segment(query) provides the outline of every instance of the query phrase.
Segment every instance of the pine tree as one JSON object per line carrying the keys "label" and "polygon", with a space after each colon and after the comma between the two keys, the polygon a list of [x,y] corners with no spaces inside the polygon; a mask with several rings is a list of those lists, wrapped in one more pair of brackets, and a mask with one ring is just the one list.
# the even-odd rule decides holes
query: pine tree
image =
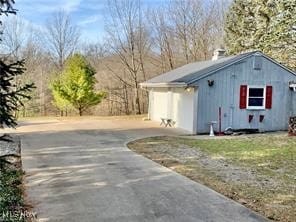
{"label": "pine tree", "polygon": [[66,102],[77,110],[78,110],[80,116],[82,116],[83,112],[90,108],[90,107],[99,104],[105,96],[105,92],[95,92],[94,88],[96,83],[95,75],[95,71],[89,64],[83,56],[79,54],[75,54],[66,61],[65,67],[63,71],[60,76],[55,80],[51,86],[54,97],[56,103],[62,102],[63,105]]}
{"label": "pine tree", "polygon": [[239,53],[246,50],[252,49],[255,47],[255,43],[252,37],[255,33],[256,29],[256,25],[254,21],[255,15],[253,8],[253,3],[249,1],[238,0],[234,0],[232,4],[226,17],[225,32],[225,43],[227,47],[228,54],[234,54]]}
{"label": "pine tree", "polygon": [[229,54],[235,54],[250,50],[260,50],[287,66],[293,69],[296,69],[295,59],[296,51],[296,32],[295,28],[296,14],[296,0],[254,0],[250,1],[240,0],[234,0],[226,17],[225,32],[225,43]]}
{"label": "pine tree", "polygon": [[[5,126],[10,127],[14,127],[17,125],[16,118],[14,114],[18,109],[20,105],[23,105],[22,100],[31,98],[27,95],[32,89],[34,87],[33,84],[27,84],[23,86],[17,86],[15,82],[16,77],[22,75],[24,72],[24,60],[20,61],[12,61],[8,58],[1,56],[0,61],[0,128]],[[12,7],[15,2],[12,0],[0,0],[0,16],[11,14],[11,13],[15,14],[16,10]],[[2,23],[0,20],[0,26]]]}
{"label": "pine tree", "polygon": [[264,52],[268,54],[272,57],[275,58],[292,69],[296,70],[296,0],[282,0],[277,2],[275,12],[273,18],[272,16],[271,24],[264,40]]}
{"label": "pine tree", "polygon": [[66,115],[67,117],[67,112],[72,110],[73,108],[69,101],[68,101],[62,97],[59,90],[58,90],[61,85],[61,84],[57,78],[52,85],[51,84],[50,88],[52,91],[53,101],[53,105],[58,108],[61,112],[61,116]]}

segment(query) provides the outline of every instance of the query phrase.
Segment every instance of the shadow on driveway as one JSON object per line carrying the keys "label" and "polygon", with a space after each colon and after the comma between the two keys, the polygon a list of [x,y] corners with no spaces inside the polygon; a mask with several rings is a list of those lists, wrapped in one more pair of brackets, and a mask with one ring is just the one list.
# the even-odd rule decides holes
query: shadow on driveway
{"label": "shadow on driveway", "polygon": [[176,222],[217,221],[221,222],[228,221],[267,221],[246,208],[230,200],[210,189],[157,164],[131,151],[125,147],[125,143],[136,138],[160,135],[178,135],[180,131],[161,128],[151,123],[138,123],[131,121],[88,121],[77,123],[53,123],[46,127],[36,125],[34,129],[32,125],[27,129],[18,130],[22,137],[23,164],[26,172],[26,186],[29,199],[35,205],[40,221],[112,221],[125,221],[129,222],[138,221],[159,221]]}

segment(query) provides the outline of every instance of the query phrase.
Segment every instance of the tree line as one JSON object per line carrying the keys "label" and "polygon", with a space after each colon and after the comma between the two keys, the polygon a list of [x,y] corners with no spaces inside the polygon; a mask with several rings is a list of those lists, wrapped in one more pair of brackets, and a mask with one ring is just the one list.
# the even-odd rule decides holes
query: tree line
{"label": "tree line", "polygon": [[[141,0],[109,0],[106,9],[108,15],[105,19],[105,40],[95,43],[84,43],[79,28],[72,21],[70,16],[62,11],[55,13],[42,28],[33,27],[16,17],[6,21],[3,25],[3,35],[1,45],[2,54],[14,60],[26,59],[25,74],[15,79],[17,85],[34,82],[36,88],[30,94],[31,98],[18,113],[19,116],[48,115],[73,115],[84,112],[85,114],[104,115],[140,114],[147,112],[148,107],[148,93],[140,88],[140,83],[150,78],[188,63],[210,59],[214,50],[219,47],[225,47],[228,54],[235,54],[250,50],[259,49],[295,70],[296,29],[295,22],[296,8],[294,0],[272,0],[268,1],[260,0],[249,1],[239,0],[213,0],[209,1],[197,0],[169,0],[162,5],[150,8],[144,5]],[[94,99],[86,109],[62,100],[78,92],[70,91],[62,87],[72,79],[79,77],[69,71],[69,63],[74,59],[79,64],[85,64],[89,67],[88,78],[94,94],[81,93],[88,97]],[[100,102],[99,106],[91,106]]]}

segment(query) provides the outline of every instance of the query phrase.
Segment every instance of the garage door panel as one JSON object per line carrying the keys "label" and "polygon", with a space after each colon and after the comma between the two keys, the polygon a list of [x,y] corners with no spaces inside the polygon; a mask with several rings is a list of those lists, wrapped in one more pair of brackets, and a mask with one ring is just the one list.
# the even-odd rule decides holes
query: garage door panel
{"label": "garage door panel", "polygon": [[189,92],[183,89],[173,89],[170,91],[154,91],[150,93],[150,119],[154,121],[158,121],[159,122],[161,118],[168,118],[172,119],[175,123],[175,127],[181,128],[191,132],[193,132],[194,126],[194,96],[194,91]]}
{"label": "garage door panel", "polygon": [[173,104],[174,120],[176,122],[176,126],[182,128],[186,130],[191,131],[193,130],[193,103],[194,93],[192,92],[185,92],[187,91],[180,93],[174,93],[173,98]]}
{"label": "garage door panel", "polygon": [[152,101],[150,101],[151,107],[151,116],[150,118],[155,121],[160,121],[160,118],[167,118],[167,104],[168,100],[167,96],[167,92],[152,92],[152,96],[151,97]]}

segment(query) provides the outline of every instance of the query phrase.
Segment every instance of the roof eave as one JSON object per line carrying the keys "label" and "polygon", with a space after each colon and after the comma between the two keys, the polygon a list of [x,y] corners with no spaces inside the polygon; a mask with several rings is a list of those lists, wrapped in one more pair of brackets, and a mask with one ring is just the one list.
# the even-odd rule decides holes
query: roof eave
{"label": "roof eave", "polygon": [[296,76],[296,72],[292,70],[284,65],[278,62],[274,59],[268,56],[263,53],[261,53],[262,56],[267,59],[276,64],[287,71]]}
{"label": "roof eave", "polygon": [[162,83],[155,83],[143,82],[145,83],[140,83],[141,88],[167,88],[171,87],[176,88],[183,88],[187,87],[187,84],[183,82],[178,82]]}

